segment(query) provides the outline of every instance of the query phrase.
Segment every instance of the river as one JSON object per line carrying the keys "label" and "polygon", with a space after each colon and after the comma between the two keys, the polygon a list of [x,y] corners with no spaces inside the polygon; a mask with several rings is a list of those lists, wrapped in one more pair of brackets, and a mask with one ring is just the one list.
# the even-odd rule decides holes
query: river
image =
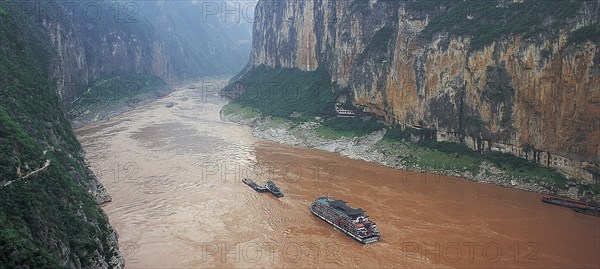
{"label": "river", "polygon": [[[226,102],[215,94],[224,81],[208,80],[180,87],[168,96],[108,120],[91,124],[75,131],[86,152],[86,159],[114,200],[102,206],[119,235],[119,243],[126,260],[126,268],[287,267],[366,268],[399,267],[424,268],[600,268],[600,218],[579,214],[571,210],[542,203],[540,194],[472,182],[450,177],[397,170],[316,150],[291,147],[254,138],[249,127],[221,121],[218,113]],[[308,208],[310,202],[323,194],[346,200],[352,206],[363,208],[377,224],[382,236],[381,241],[364,246],[311,214]],[[266,193],[257,193],[239,181],[247,176],[262,184],[272,177],[286,195],[280,199]]]}

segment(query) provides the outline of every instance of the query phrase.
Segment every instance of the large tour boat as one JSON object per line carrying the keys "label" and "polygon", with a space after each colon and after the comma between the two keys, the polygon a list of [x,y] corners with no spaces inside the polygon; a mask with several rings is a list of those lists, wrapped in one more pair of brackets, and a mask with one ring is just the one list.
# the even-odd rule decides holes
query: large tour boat
{"label": "large tour boat", "polygon": [[368,215],[360,208],[353,208],[347,205],[345,201],[323,196],[318,198],[309,206],[312,213],[362,243],[367,244],[376,242],[380,239],[380,235],[375,223],[369,220]]}

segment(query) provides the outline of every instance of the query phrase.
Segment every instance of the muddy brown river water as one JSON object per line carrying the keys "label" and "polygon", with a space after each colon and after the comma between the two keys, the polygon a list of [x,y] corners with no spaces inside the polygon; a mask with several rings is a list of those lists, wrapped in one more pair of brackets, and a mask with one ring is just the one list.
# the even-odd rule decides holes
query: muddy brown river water
{"label": "muddy brown river water", "polygon": [[[127,268],[196,268],[219,267],[256,268],[284,267],[355,268],[600,268],[600,219],[542,203],[540,194],[469,182],[456,178],[396,170],[370,163],[345,158],[333,153],[291,147],[253,138],[251,128],[219,120],[219,112],[225,102],[214,93],[223,81],[205,81],[181,88],[164,98],[109,120],[89,125],[75,131],[86,152],[86,158],[114,200],[103,206],[118,234],[120,247],[124,254]],[[378,225],[383,239],[375,244],[363,245],[311,214],[308,208],[310,202],[320,195],[328,195],[348,201],[350,205],[363,208]],[[247,176],[262,184],[272,177],[286,195],[280,199],[265,193],[257,193],[239,181]]]}

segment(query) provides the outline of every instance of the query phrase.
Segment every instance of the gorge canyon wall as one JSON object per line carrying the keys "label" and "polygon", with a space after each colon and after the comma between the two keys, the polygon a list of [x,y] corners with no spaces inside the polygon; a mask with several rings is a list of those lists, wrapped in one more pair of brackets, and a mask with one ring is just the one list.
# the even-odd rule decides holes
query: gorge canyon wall
{"label": "gorge canyon wall", "polygon": [[295,1],[260,1],[256,7],[253,46],[247,69],[263,65],[272,68],[296,68],[308,71],[325,68],[337,84],[351,89],[354,105],[383,117],[388,123],[401,125],[407,128],[423,128],[435,130],[438,140],[460,142],[480,152],[493,150],[511,153],[560,170],[567,175],[591,182],[600,182],[600,47],[593,33],[598,33],[600,8],[599,1],[556,1],[555,6],[536,0],[514,1],[411,1],[361,0],[347,1],[325,0],[299,0]]}
{"label": "gorge canyon wall", "polygon": [[[68,105],[80,96],[87,86],[97,80],[130,73],[145,74],[153,74],[168,82],[196,79],[200,77],[230,75],[242,68],[247,61],[250,50],[251,34],[251,16],[229,16],[220,10],[226,8],[219,2],[204,3],[188,1],[76,1],[53,0],[49,1],[8,1],[3,5],[14,5],[22,12],[17,20],[20,24],[32,22],[43,31],[39,34],[49,36],[49,43],[45,44],[51,53],[46,67],[51,80],[56,81],[58,94],[64,104]],[[254,5],[249,1],[247,4],[230,7],[238,12],[252,12]]]}

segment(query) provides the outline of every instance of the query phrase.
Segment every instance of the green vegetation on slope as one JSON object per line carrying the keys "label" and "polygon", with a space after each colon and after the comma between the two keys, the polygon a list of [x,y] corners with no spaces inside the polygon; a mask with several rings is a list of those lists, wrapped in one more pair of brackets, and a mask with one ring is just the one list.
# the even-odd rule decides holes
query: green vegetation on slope
{"label": "green vegetation on slope", "polygon": [[452,0],[415,0],[406,5],[410,11],[435,12],[441,12],[439,15],[432,17],[428,25],[421,33],[422,38],[430,40],[438,33],[447,31],[452,36],[472,36],[471,49],[480,49],[501,37],[511,34],[520,34],[525,38],[531,38],[541,33],[556,34],[560,28],[566,24],[568,18],[574,16],[585,0],[563,0],[559,1],[535,0],[526,0],[521,3],[509,1]]}
{"label": "green vegetation on slope", "polygon": [[257,118],[261,116],[261,113],[257,110],[250,107],[244,107],[234,102],[232,102],[223,107],[222,113],[225,115],[229,115],[236,114],[240,116],[245,120]]}
{"label": "green vegetation on slope", "polygon": [[135,105],[143,100],[152,99],[165,94],[168,89],[167,85],[163,80],[156,76],[151,74],[124,74],[106,79],[99,79],[92,85],[83,90],[81,97],[71,104],[70,116],[76,116],[86,112],[95,112],[117,106],[127,104]]}
{"label": "green vegetation on slope", "polygon": [[[117,253],[110,249],[108,243],[110,232],[107,218],[91,196],[82,185],[83,181],[89,180],[79,156],[80,147],[64,115],[53,85],[43,72],[44,60],[36,57],[50,52],[36,51],[41,47],[25,42],[25,38],[34,38],[33,27],[23,29],[8,15],[0,16],[0,268],[64,268],[62,262],[81,263],[81,267],[95,267],[96,250],[108,261]],[[50,166],[27,178],[21,177],[41,167],[49,160]],[[36,40],[36,44],[44,44],[43,40]],[[66,254],[63,247],[69,250]]]}
{"label": "green vegetation on slope", "polygon": [[303,71],[296,69],[270,69],[263,66],[251,70],[235,83],[229,85],[222,90],[223,95],[232,95],[237,89],[241,88],[240,95],[232,102],[242,107],[250,107],[266,115],[297,121],[304,119],[312,119],[316,116],[335,116],[335,111],[334,107],[336,94],[329,75],[324,69],[319,69],[313,72]]}
{"label": "green vegetation on slope", "polygon": [[564,188],[567,181],[565,177],[551,168],[541,166],[522,158],[509,154],[494,152],[486,154],[481,154],[473,150],[462,144],[451,142],[439,142],[431,140],[426,140],[416,143],[407,143],[411,136],[420,136],[427,132],[424,130],[392,128],[386,134],[382,143],[393,144],[392,148],[398,148],[402,149],[398,154],[403,158],[402,163],[410,167],[417,167],[435,171],[441,171],[450,170],[460,172],[468,172],[475,176],[479,171],[479,164],[484,160],[489,162],[509,175],[527,182],[532,182],[545,184],[549,184],[558,188]]}
{"label": "green vegetation on slope", "polygon": [[[247,119],[263,116],[269,116],[298,123],[305,121],[313,121],[316,116],[324,119],[320,127],[316,129],[317,133],[323,137],[332,138],[361,136],[379,130],[385,126],[374,118],[336,118],[335,101],[339,95],[349,95],[349,88],[340,88],[331,82],[331,76],[321,68],[312,72],[302,71],[295,69],[271,69],[261,66],[250,71],[237,81],[229,85],[222,90],[222,94],[229,96],[235,95],[235,91],[239,91],[238,96],[229,104],[222,111],[226,114],[236,113]],[[345,106],[352,106],[347,104],[341,104]]]}
{"label": "green vegetation on slope", "polygon": [[596,23],[588,26],[582,27],[574,31],[569,35],[567,44],[575,44],[582,43],[588,41],[596,44],[600,43],[600,23]]}
{"label": "green vegetation on slope", "polygon": [[324,121],[316,130],[317,134],[321,136],[326,138],[330,138],[334,139],[342,137],[357,137],[366,135],[375,131],[383,130],[384,124],[374,118],[365,119],[361,118],[332,118]]}

